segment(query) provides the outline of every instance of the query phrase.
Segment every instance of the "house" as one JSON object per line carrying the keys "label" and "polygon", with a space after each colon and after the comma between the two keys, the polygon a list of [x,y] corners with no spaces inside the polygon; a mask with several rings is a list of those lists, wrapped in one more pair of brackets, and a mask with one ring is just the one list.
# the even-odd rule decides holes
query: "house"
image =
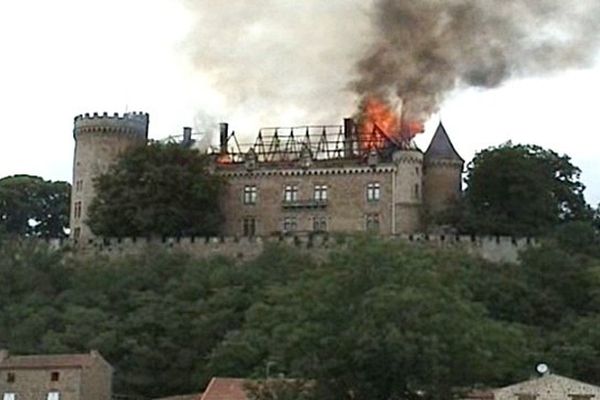
{"label": "house", "polygon": [[600,398],[600,387],[555,374],[548,373],[541,376],[529,380],[504,387],[482,391],[472,392],[466,397],[471,400],[590,400]]}
{"label": "house", "polygon": [[12,355],[6,350],[0,350],[0,392],[3,400],[110,400],[111,396],[113,367],[96,351],[84,354],[36,355]]}

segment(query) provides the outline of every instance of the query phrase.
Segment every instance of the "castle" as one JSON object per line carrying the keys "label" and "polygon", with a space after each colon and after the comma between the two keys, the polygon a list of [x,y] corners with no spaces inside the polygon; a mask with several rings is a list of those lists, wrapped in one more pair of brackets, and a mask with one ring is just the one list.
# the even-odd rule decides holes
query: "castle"
{"label": "castle", "polygon": [[[268,236],[275,233],[342,232],[370,231],[385,235],[408,234],[423,231],[423,216],[441,211],[460,194],[463,160],[454,148],[446,131],[440,122],[428,148],[424,153],[411,142],[391,136],[375,127],[372,132],[361,132],[353,119],[345,118],[343,125],[261,129],[254,144],[245,148],[231,146],[238,142],[225,123],[220,124],[220,141],[218,151],[213,152],[212,171],[227,178],[227,184],[222,202],[225,218],[222,234],[226,236]],[[75,117],[73,131],[75,142],[70,226],[72,239],[82,243],[91,241],[94,236],[86,223],[89,206],[94,197],[94,178],[107,171],[123,151],[132,147],[145,145],[148,140],[149,114],[133,112],[122,115],[86,114]],[[192,143],[190,128],[184,128],[183,145]]]}

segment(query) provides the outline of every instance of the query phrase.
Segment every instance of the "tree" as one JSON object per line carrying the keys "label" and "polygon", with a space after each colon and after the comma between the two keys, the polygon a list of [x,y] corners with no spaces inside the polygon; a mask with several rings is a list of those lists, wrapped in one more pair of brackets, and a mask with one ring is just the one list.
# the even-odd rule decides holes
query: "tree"
{"label": "tree", "polygon": [[222,215],[219,206],[219,197],[224,183],[221,177],[209,173],[208,169],[209,157],[194,150],[181,147],[175,144],[164,144],[154,143],[147,146],[135,148],[126,153],[106,174],[100,176],[95,183],[96,195],[90,207],[88,224],[96,235],[121,237],[132,236],[179,236],[212,235],[218,233],[222,219]]}
{"label": "tree", "polygon": [[588,220],[592,218],[591,210],[583,198],[584,185],[580,181],[580,169],[572,164],[569,157],[532,145],[514,145],[507,143],[497,147],[484,150],[478,153],[468,167],[466,181],[467,187],[458,218],[458,225],[461,230],[473,233],[511,235],[516,236],[547,234],[554,226],[567,221]]}
{"label": "tree", "polygon": [[47,181],[40,177],[25,175],[16,175],[0,179],[0,229],[9,234],[31,237],[66,237],[65,230],[69,221],[70,183],[59,181]]}
{"label": "tree", "polygon": [[254,380],[246,382],[244,389],[249,400],[311,400],[315,398],[314,387],[314,382],[302,380],[286,379],[267,379],[265,380]]}
{"label": "tree", "polygon": [[481,383],[494,384],[507,382],[519,372],[519,367],[527,355],[524,333],[518,326],[489,319],[483,306],[470,300],[463,271],[466,265],[477,262],[462,254],[443,253],[368,239],[355,241],[324,263],[303,269],[294,279],[283,284],[268,286],[263,300],[255,302],[246,313],[245,323],[239,331],[230,333],[211,356],[206,367],[216,375],[228,372],[241,376],[263,377],[267,361],[275,362],[278,370],[290,378],[307,379],[315,382],[316,399],[358,399],[450,398],[455,388]]}

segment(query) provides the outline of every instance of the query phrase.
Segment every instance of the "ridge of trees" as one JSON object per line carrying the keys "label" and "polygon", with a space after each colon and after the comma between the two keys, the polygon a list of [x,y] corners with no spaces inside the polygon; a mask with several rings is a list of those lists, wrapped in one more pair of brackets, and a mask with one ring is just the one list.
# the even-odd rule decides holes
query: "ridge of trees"
{"label": "ridge of trees", "polygon": [[0,240],[0,343],[16,354],[82,352],[97,348],[115,367],[115,392],[149,398],[202,390],[213,375],[264,378],[268,363],[271,375],[314,380],[316,397],[328,399],[351,398],[357,399],[450,398],[457,390],[475,385],[498,386],[528,377],[537,360],[544,359],[555,372],[600,385],[600,365],[591,361],[600,357],[600,343],[595,327],[600,320],[600,263],[597,231],[574,225],[567,228],[584,237],[594,231],[591,241],[564,241],[561,234],[522,254],[522,265],[491,264],[455,249],[436,249],[425,246],[403,245],[376,238],[358,237],[323,260],[314,259],[292,247],[271,246],[256,260],[241,262],[219,257],[197,262],[182,254],[167,254],[155,249],[137,258],[76,260],[27,240]]}
{"label": "ridge of trees", "polygon": [[66,230],[69,224],[69,214],[71,186],[68,182],[56,181],[47,181],[40,177],[28,175],[15,175],[6,177],[0,179],[0,230],[6,234],[28,237],[66,237]]}

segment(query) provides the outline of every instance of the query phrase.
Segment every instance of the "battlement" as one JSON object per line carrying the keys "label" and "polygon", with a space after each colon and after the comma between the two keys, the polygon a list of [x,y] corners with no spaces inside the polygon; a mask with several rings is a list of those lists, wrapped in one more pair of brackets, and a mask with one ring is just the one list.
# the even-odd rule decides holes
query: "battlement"
{"label": "battlement", "polygon": [[423,162],[423,153],[418,149],[402,149],[404,150],[394,152],[392,157],[393,161],[400,164],[405,164],[403,163],[409,164],[413,163],[420,164]]}
{"label": "battlement", "polygon": [[96,112],[92,114],[88,113],[79,115],[74,118],[74,137],[82,133],[114,133],[135,135],[146,139],[148,134],[149,114],[142,112],[128,112],[121,115],[117,113],[110,115],[106,112],[100,114]]}
{"label": "battlement", "polygon": [[[104,255],[109,257],[145,254],[150,247],[172,251],[179,251],[200,259],[216,256],[234,257],[238,259],[252,259],[261,254],[267,244],[282,243],[298,248],[310,250],[311,254],[324,254],[333,249],[348,243],[351,239],[351,235],[324,234],[285,235],[261,237],[196,237],[174,238],[95,238],[83,243],[76,243],[74,247],[76,254],[89,255]],[[520,251],[538,244],[536,240],[531,238],[517,238],[501,236],[486,236],[410,234],[383,237],[387,240],[431,246],[439,248],[460,248],[471,254],[492,262],[518,263]],[[48,242],[53,249],[65,248],[73,244],[70,240],[55,240]]]}

